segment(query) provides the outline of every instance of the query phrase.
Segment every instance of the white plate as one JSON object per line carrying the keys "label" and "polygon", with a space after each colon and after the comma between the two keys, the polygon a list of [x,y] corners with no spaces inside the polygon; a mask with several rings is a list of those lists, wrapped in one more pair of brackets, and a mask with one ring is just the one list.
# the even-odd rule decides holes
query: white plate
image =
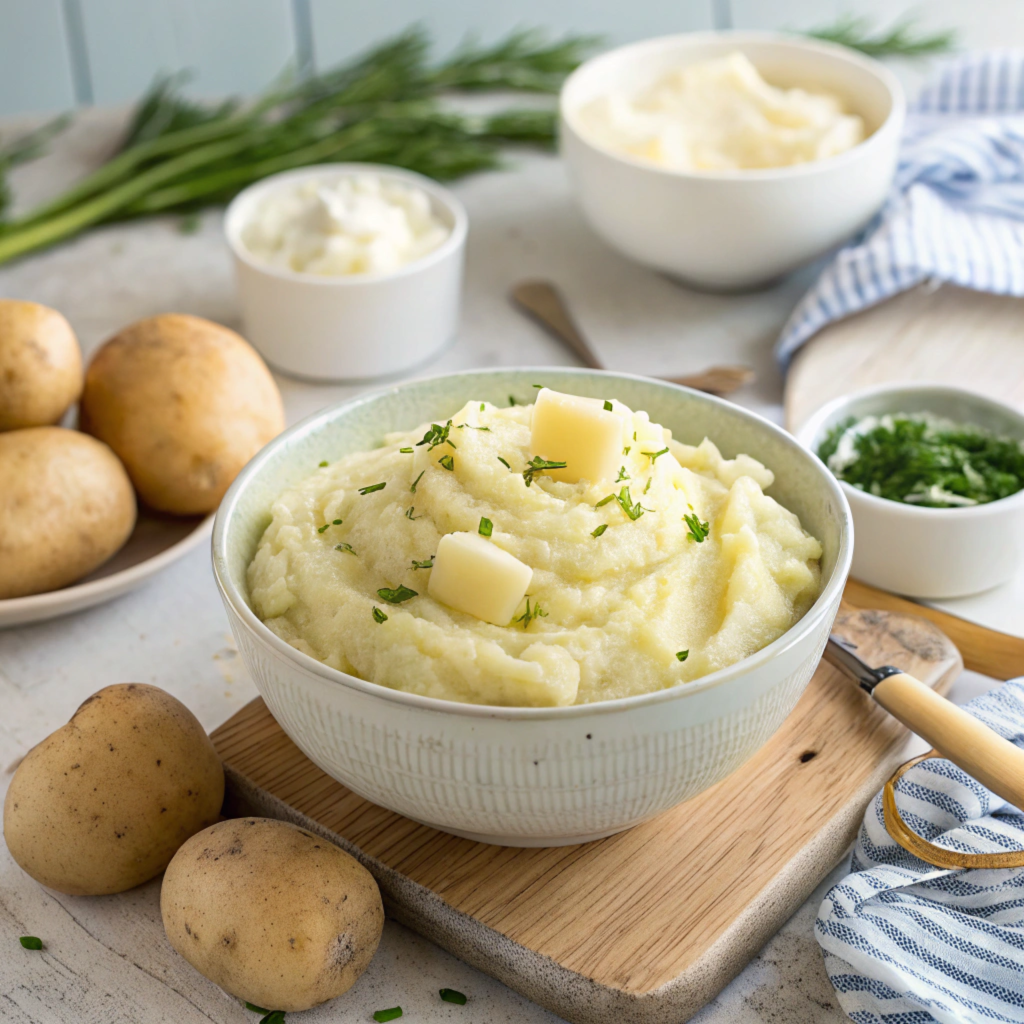
{"label": "white plate", "polygon": [[214,517],[170,517],[140,509],[136,525],[127,542],[110,560],[79,582],[58,590],[23,597],[0,600],[0,628],[44,620],[84,609],[112,599],[131,590],[182,557],[199,544],[209,539]]}

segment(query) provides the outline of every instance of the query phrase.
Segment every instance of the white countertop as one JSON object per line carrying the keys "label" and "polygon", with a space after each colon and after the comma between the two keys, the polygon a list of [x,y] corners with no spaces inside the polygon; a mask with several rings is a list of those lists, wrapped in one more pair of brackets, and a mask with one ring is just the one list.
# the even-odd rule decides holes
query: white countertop
{"label": "white countertop", "polygon": [[[465,306],[459,339],[421,375],[475,367],[523,364],[572,365],[572,357],[508,306],[508,287],[526,277],[549,277],[563,287],[581,326],[610,368],[674,376],[718,363],[748,363],[758,372],[757,382],[734,397],[744,405],[781,420],[781,381],[771,357],[771,343],[806,282],[806,272],[773,289],[741,297],[697,294],[615,255],[591,234],[572,204],[562,168],[553,157],[513,155],[509,170],[475,177],[454,186],[471,213]],[[185,702],[207,728],[214,728],[257,694],[235,652],[204,550],[197,550],[137,591],[96,609],[47,623],[0,632],[0,796],[24,752],[68,719],[80,702],[106,684],[135,680],[159,685]],[[164,938],[158,907],[159,880],[112,898],[76,898],[46,892],[20,871],[3,848],[0,862],[0,1021],[40,1024],[181,1024],[257,1021],[176,955]],[[140,317],[169,311],[189,312],[238,327],[228,254],[220,236],[220,213],[209,212],[197,233],[184,236],[173,218],[101,229],[47,253],[0,269],[0,295],[43,301],[66,314],[88,353],[117,329]],[[555,1022],[557,1018],[390,921],[377,956],[350,994],[298,1018],[308,1022],[370,1021],[373,1010],[400,1004],[409,1022]],[[695,1019],[703,1024],[842,1021],[811,927],[827,881],[735,981]],[[117,115],[87,111],[43,163],[21,168],[13,175],[20,206],[51,194],[107,153],[116,135]],[[281,378],[290,422],[361,389],[349,386],[318,387]],[[440,1002],[436,990],[447,985],[465,992],[472,1000],[465,1009]],[[958,684],[954,695],[969,697],[992,684],[976,676]],[[42,954],[20,949],[18,935],[40,935],[47,947]]]}

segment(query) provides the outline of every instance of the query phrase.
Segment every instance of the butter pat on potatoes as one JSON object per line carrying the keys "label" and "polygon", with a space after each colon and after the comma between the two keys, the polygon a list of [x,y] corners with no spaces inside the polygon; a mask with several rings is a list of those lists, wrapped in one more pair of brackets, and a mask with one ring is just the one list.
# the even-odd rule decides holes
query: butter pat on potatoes
{"label": "butter pat on potatoes", "polygon": [[468,532],[456,532],[440,537],[427,592],[435,600],[487,622],[501,626],[508,625],[516,609],[524,597],[532,578],[532,569],[516,558],[482,537]]}
{"label": "butter pat on potatoes", "polygon": [[533,410],[531,425],[531,450],[534,455],[550,461],[566,462],[565,467],[545,471],[548,478],[562,482],[575,483],[584,479],[594,482],[616,479],[622,449],[623,419],[619,414],[605,408],[601,400],[570,395],[543,388],[539,391]]}

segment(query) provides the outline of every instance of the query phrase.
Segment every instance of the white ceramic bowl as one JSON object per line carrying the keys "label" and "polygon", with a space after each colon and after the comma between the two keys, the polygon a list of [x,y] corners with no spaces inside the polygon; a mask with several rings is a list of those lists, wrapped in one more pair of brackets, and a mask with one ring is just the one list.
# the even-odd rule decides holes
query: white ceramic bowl
{"label": "white ceramic bowl", "polygon": [[[1006,582],[1016,573],[1024,546],[1024,491],[1000,500],[972,507],[943,509],[921,507],[876,497],[848,484],[841,483],[852,510],[858,543],[853,557],[852,574],[865,583],[914,598],[941,599],[974,594]],[[815,412],[796,433],[799,441],[815,453],[831,427],[849,418],[900,412],[930,412],[959,422],[975,424],[1001,435],[1024,440],[1024,416],[1012,407],[961,389],[927,384],[879,386],[836,399]]]}
{"label": "white ceramic bowl", "polygon": [[[428,361],[454,338],[458,324],[468,218],[462,205],[452,193],[429,178],[409,171],[375,164],[341,163],[302,168],[269,177],[239,193],[227,209],[224,232],[234,257],[237,289],[245,336],[274,368],[304,379],[336,381],[364,380],[397,374]],[[275,189],[310,179],[329,181],[366,173],[411,184],[428,193],[435,214],[451,231],[439,248],[391,273],[336,276],[291,272],[263,264],[246,249],[240,234],[264,198]]]}
{"label": "white ceramic bowl", "polygon": [[[814,671],[837,609],[851,558],[852,530],[847,502],[832,475],[790,436],[756,415],[721,400],[670,384],[627,375],[549,368],[479,371],[403,384],[323,410],[277,437],[245,467],[221,503],[214,528],[213,567],[241,655],[268,707],[294,742],[322,769],[361,796],[416,820],[459,835],[506,845],[557,845],[587,841],[627,828],[697,794],[736,769],[767,741],[791,710]],[[336,671],[290,647],[259,621],[249,606],[245,572],[270,518],[269,507],[282,490],[302,480],[320,460],[379,446],[385,433],[444,417],[472,398],[504,404],[509,393],[526,395],[538,378],[558,390],[597,397],[614,396],[671,428],[678,439],[696,444],[709,435],[728,456],[747,451],[777,473],[771,492],[824,543],[822,594],[801,621],[767,648],[730,667],[673,689],[608,702],[559,708],[500,708],[443,701],[397,691]]]}
{"label": "white ceramic bowl", "polygon": [[[735,289],[761,285],[824,253],[863,227],[882,205],[892,183],[906,104],[900,83],[883,65],[842,46],[779,34],[729,31],[685,34],[652,39],[619,48],[586,62],[569,77],[561,92],[561,147],[580,203],[593,228],[610,245],[636,261],[706,288]],[[580,127],[578,113],[589,102],[610,92],[634,93],[673,69],[738,51],[744,52],[771,84],[836,93],[864,120],[871,135],[855,148],[832,158],[791,167],[694,174],[663,168],[591,142]]]}

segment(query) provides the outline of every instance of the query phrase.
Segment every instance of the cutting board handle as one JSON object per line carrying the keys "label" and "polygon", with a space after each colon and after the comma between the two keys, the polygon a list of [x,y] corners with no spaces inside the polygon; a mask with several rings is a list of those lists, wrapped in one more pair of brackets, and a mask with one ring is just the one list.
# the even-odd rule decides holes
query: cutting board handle
{"label": "cutting board handle", "polygon": [[929,743],[937,752],[960,767],[985,787],[1019,808],[1024,809],[1024,751],[999,735],[986,725],[912,676],[903,672],[883,678],[872,690],[873,698],[898,720]]}

